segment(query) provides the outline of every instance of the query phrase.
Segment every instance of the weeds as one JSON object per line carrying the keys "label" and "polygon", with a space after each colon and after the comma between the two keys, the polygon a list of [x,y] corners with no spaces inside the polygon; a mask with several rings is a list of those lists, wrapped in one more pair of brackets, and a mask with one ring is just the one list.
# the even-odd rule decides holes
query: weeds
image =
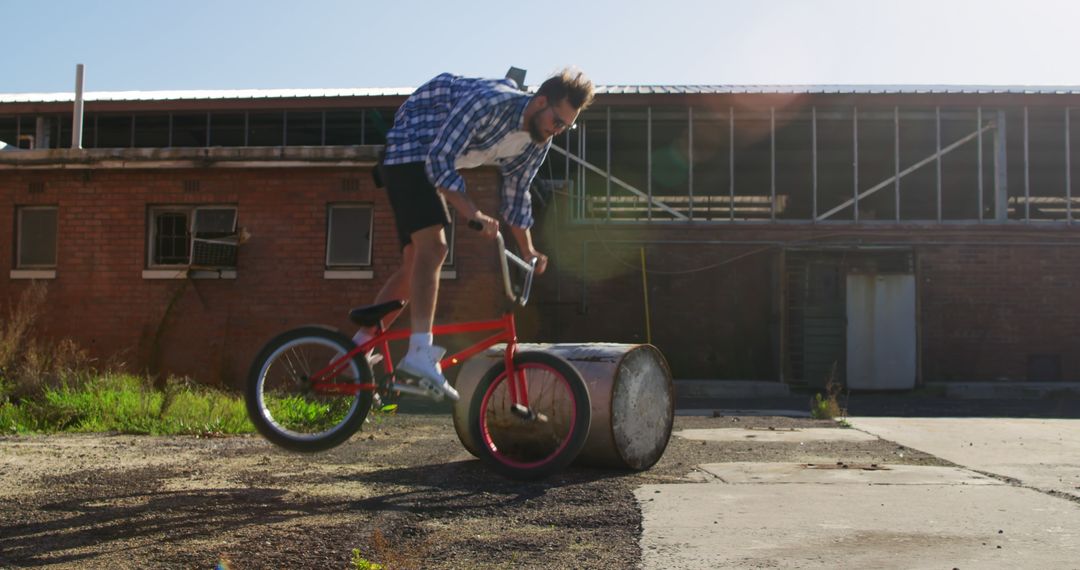
{"label": "weeds", "polygon": [[242,400],[230,394],[196,385],[186,380],[169,379],[167,392],[155,390],[150,380],[132,375],[112,373],[96,377],[73,386],[45,387],[39,397],[0,403],[0,433],[57,432],[113,432],[158,435],[195,435],[204,436],[252,432]]}
{"label": "weeds", "polygon": [[0,402],[39,397],[45,388],[55,388],[64,384],[72,385],[86,380],[95,373],[94,362],[87,352],[70,339],[64,339],[52,345],[36,336],[35,326],[44,309],[47,298],[47,285],[43,282],[35,281],[22,292],[18,300],[8,311],[8,317],[0,329]]}
{"label": "weeds", "polygon": [[353,549],[351,562],[353,570],[391,570],[411,570],[423,567],[422,561],[430,548],[430,544],[424,542],[418,545],[412,545],[408,548],[395,548],[380,530],[376,529],[372,532],[369,556],[376,560],[381,560],[381,563],[376,563],[366,558],[360,549]]}
{"label": "weeds", "polygon": [[150,379],[119,372],[115,362],[112,370],[98,370],[89,354],[70,338],[51,343],[37,336],[36,324],[46,308],[47,284],[35,281],[23,291],[15,304],[8,309],[7,318],[0,326],[0,433],[59,432],[114,432],[163,435],[168,434],[210,435],[228,433],[248,433],[253,431],[241,399],[225,392],[212,390],[183,379],[167,378],[162,390],[155,390]]}
{"label": "weeds", "polygon": [[362,556],[360,549],[353,549],[352,552],[351,565],[354,570],[383,570],[383,565],[375,563],[368,560]]}
{"label": "weeds", "polygon": [[839,405],[838,398],[841,387],[836,378],[837,368],[837,363],[833,362],[829,375],[826,380],[825,391],[825,397],[820,393],[815,394],[810,403],[810,408],[811,416],[816,419],[832,419],[846,416],[846,410]]}

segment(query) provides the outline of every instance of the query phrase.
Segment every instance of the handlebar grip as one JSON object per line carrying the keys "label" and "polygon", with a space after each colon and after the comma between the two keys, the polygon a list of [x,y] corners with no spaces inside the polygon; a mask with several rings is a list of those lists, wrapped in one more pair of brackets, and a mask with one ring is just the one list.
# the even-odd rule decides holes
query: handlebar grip
{"label": "handlebar grip", "polygon": [[466,225],[471,229],[477,231],[482,231],[484,227],[482,223],[474,219],[470,219]]}

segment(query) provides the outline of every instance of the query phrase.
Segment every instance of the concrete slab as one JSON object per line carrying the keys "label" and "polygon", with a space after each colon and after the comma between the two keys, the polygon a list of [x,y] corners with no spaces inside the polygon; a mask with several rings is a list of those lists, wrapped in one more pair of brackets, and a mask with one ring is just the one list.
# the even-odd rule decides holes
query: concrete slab
{"label": "concrete slab", "polygon": [[957,484],[887,485],[798,483],[725,484],[716,482],[644,486],[634,491],[643,509],[642,566],[647,569],[778,568],[1005,568],[1080,568],[1080,505],[1031,490],[1005,485],[961,485]]}
{"label": "concrete slab", "polygon": [[1080,420],[1054,419],[969,418],[859,418],[847,418],[855,428],[888,440],[976,470],[1016,479],[1023,485],[1045,491],[1059,492],[1080,499]]}
{"label": "concrete slab", "polygon": [[686,397],[697,398],[705,397],[712,398],[754,398],[785,397],[790,395],[790,389],[788,384],[777,381],[729,380],[711,380],[677,379],[673,381],[677,393]]}
{"label": "concrete slab", "polygon": [[725,409],[703,408],[686,408],[684,409],[678,409],[674,412],[676,416],[698,416],[705,417],[736,416],[773,416],[807,418],[811,417],[810,413],[805,411],[786,409],[743,409],[733,408]]}
{"label": "concrete slab", "polygon": [[775,484],[868,485],[1006,485],[1002,481],[960,468],[936,466],[845,464],[756,463],[733,462],[702,465],[698,468],[727,484],[755,484],[766,483]]}
{"label": "concrete slab", "polygon": [[817,441],[842,441],[846,442],[877,441],[878,437],[859,430],[834,428],[776,429],[712,428],[714,429],[686,429],[673,432],[674,435],[687,439],[696,440],[722,442],[737,442],[742,441],[795,443]]}

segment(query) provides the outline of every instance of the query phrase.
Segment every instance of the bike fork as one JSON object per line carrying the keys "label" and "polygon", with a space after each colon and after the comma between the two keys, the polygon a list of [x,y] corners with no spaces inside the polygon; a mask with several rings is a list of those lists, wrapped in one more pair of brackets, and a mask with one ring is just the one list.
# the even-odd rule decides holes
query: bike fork
{"label": "bike fork", "polygon": [[516,367],[514,360],[517,346],[511,343],[506,349],[505,364],[508,376],[510,394],[512,403],[510,410],[512,414],[526,421],[534,421],[547,422],[548,418],[545,414],[539,413],[529,407],[528,389],[524,371]]}

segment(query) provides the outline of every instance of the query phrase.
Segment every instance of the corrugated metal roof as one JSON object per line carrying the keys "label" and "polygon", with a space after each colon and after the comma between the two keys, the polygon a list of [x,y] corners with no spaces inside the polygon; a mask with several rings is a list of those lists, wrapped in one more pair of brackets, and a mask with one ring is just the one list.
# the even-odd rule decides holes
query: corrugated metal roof
{"label": "corrugated metal roof", "polygon": [[[144,101],[189,100],[254,99],[295,98],[365,97],[386,96],[406,96],[412,93],[415,88],[403,88],[314,89],[257,89],[235,90],[186,90],[164,91],[114,91],[86,92],[83,97],[85,102],[104,101]],[[0,94],[0,103],[41,103],[74,102],[74,92],[64,93],[26,93]]]}
{"label": "corrugated metal roof", "polygon": [[1080,94],[1080,86],[1036,86],[982,85],[606,85],[597,87],[597,94],[854,94]]}
{"label": "corrugated metal roof", "polygon": [[[1080,94],[1080,86],[938,85],[601,85],[596,88],[597,94],[605,95],[718,94],[840,94],[988,94],[1043,95],[1048,94],[1071,95]],[[83,97],[86,102],[104,101],[222,100],[237,99],[312,98],[396,96],[407,96],[414,91],[413,87],[392,88],[312,89],[181,90],[169,91],[113,91],[87,92]],[[60,93],[0,93],[0,103],[61,103],[74,101],[74,92]]]}

